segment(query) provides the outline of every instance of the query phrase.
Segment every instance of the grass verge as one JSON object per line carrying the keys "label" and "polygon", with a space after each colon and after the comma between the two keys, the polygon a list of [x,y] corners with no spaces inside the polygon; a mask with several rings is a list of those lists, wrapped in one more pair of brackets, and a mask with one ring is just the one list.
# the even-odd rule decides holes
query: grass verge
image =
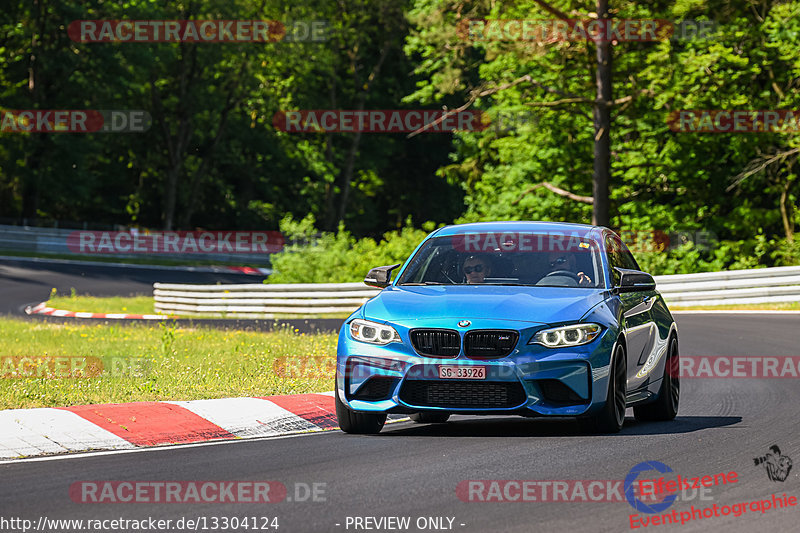
{"label": "grass verge", "polygon": [[104,297],[78,296],[75,295],[71,296],[52,296],[47,302],[48,306],[57,309],[79,312],[104,313],[149,314],[154,314],[154,299],[150,296],[112,297]]}
{"label": "grass verge", "polygon": [[[183,328],[168,324],[152,325],[129,324],[124,326],[44,323],[0,318],[0,409],[65,406],[85,404],[167,400],[184,400],[320,392],[333,389],[336,334],[302,334],[288,328],[271,332],[228,331],[203,328]],[[62,377],[64,372],[45,373],[39,377],[18,377],[38,374],[43,360],[51,368],[65,357],[88,360],[100,359],[103,371],[95,377]],[[280,367],[287,364],[291,367],[310,370],[282,378]]]}

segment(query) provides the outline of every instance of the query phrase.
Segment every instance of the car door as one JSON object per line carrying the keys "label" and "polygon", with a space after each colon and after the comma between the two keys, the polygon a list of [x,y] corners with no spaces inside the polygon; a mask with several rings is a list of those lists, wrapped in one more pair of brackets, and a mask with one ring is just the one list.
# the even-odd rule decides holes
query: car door
{"label": "car door", "polygon": [[[622,327],[625,334],[627,346],[627,357],[628,391],[633,391],[645,383],[647,376],[638,375],[640,370],[647,360],[655,345],[656,328],[651,311],[658,294],[654,291],[632,292],[618,294],[622,304]],[[613,285],[618,286],[621,277],[614,267],[639,270],[639,266],[628,249],[616,234],[610,233],[606,237],[605,244]]]}

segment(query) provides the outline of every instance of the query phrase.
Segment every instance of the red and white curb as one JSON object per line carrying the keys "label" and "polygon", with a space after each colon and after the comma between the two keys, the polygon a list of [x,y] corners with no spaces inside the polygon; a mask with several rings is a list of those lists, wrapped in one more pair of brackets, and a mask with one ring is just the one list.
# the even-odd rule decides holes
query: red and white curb
{"label": "red and white curb", "polygon": [[193,443],[217,440],[242,439],[337,429],[333,391],[325,393],[183,401],[143,402],[120,404],[106,404],[51,408],[17,409],[0,411],[0,460],[42,455],[99,450],[129,449],[164,445]]}
{"label": "red and white curb", "polygon": [[35,306],[27,306],[24,312],[29,315],[36,314],[59,317],[63,317],[93,319],[131,319],[162,320],[180,318],[170,315],[148,314],[135,314],[103,313],[77,312],[52,308],[47,306],[45,301]]}

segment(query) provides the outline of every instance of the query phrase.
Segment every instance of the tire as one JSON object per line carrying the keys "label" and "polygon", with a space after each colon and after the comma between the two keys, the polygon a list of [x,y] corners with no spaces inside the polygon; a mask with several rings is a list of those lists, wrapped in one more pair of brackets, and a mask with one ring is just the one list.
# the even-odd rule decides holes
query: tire
{"label": "tire", "polygon": [[421,412],[419,413],[411,414],[410,417],[411,420],[417,423],[431,424],[440,423],[444,423],[448,421],[450,415],[446,413],[430,412]]}
{"label": "tire", "polygon": [[617,344],[611,363],[607,396],[605,404],[601,412],[590,418],[579,419],[580,428],[585,432],[596,433],[616,433],[620,431],[624,423],[626,404],[627,370],[625,349],[621,344]]}
{"label": "tire", "polygon": [[667,359],[665,363],[664,374],[657,398],[654,402],[634,407],[634,414],[637,420],[646,421],[667,421],[672,420],[676,417],[679,406],[680,395],[679,360],[678,344],[677,340],[673,335],[670,339]]}
{"label": "tire", "polygon": [[355,434],[376,434],[380,432],[386,421],[386,414],[361,413],[350,410],[340,399],[337,391],[335,398],[335,405],[337,418],[340,429],[346,433]]}

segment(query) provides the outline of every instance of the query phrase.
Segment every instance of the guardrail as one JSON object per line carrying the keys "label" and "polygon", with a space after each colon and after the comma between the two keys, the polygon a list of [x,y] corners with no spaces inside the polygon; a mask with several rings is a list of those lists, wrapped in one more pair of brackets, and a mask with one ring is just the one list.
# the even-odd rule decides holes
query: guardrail
{"label": "guardrail", "polygon": [[195,285],[154,283],[155,309],[157,313],[192,316],[204,315],[225,316],[240,318],[273,318],[277,315],[296,315],[349,314],[381,291],[359,283],[309,284],[251,284]]}
{"label": "guardrail", "polygon": [[800,301],[800,266],[755,269],[661,276],[656,276],[657,288],[668,303],[674,306],[704,306],[795,302]]}
{"label": "guardrail", "polygon": [[[206,315],[242,318],[273,318],[277,315],[348,314],[381,291],[359,283],[317,284],[274,284],[192,285],[155,283],[154,288],[155,312],[189,316]],[[800,266],[689,274],[656,276],[657,287],[670,306],[706,306],[800,301]]]}

